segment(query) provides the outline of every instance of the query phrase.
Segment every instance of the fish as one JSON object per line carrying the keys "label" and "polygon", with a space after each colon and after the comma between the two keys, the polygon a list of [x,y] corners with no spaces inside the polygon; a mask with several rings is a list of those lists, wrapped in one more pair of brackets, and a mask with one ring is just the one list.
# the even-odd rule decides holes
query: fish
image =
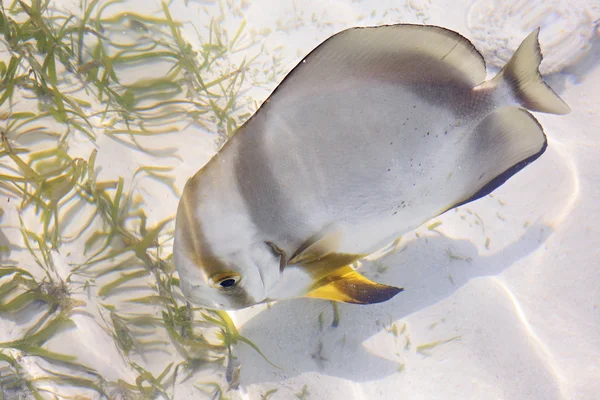
{"label": "fish", "polygon": [[538,70],[542,57],[538,40],[539,28],[526,37],[507,64],[492,78],[487,81],[485,60],[470,41],[456,32],[432,25],[399,24],[371,27],[356,27],[339,32],[321,43],[295,66],[248,121],[244,123],[207,164],[187,181],[177,208],[173,253],[183,295],[192,303],[211,309],[237,310],[263,303],[303,297],[358,304],[373,304],[390,300],[404,289],[368,280],[353,267],[356,262],[444,212],[488,195],[545,152],[548,143],[541,125],[529,111],[561,115],[571,112],[568,106],[544,81]]}

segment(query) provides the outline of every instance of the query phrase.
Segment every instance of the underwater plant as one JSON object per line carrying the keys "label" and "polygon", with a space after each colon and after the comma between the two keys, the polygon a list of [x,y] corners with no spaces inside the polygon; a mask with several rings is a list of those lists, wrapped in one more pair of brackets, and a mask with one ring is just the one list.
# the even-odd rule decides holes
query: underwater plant
{"label": "underwater plant", "polygon": [[[0,115],[1,122],[0,179],[2,230],[0,254],[0,325],[11,326],[0,335],[0,398],[19,396],[66,398],[83,392],[104,398],[173,398],[177,383],[196,379],[199,371],[216,368],[231,387],[235,387],[235,370],[239,378],[239,365],[232,353],[232,346],[241,341],[261,351],[238,332],[228,314],[192,308],[182,297],[170,253],[173,231],[172,217],[157,222],[147,211],[150,205],[137,184],[144,178],[165,185],[175,197],[178,193],[171,166],[161,164],[161,160],[178,157],[170,151],[153,150],[147,144],[159,135],[173,135],[192,126],[216,134],[222,144],[249,115],[250,102],[239,99],[248,85],[246,73],[256,58],[235,58],[256,43],[247,36],[243,19],[232,33],[220,25],[229,4],[220,6],[220,10],[197,35],[202,45],[195,46],[182,34],[183,23],[172,17],[169,4],[163,1],[160,11],[150,16],[121,10],[126,1],[81,1],[79,10],[64,11],[49,0],[16,1],[0,5]],[[98,341],[101,336],[113,344],[132,380],[106,378],[85,355],[69,353],[68,335],[80,331]],[[124,173],[116,179],[105,179],[97,159],[107,139],[116,146],[150,155],[157,165],[140,165],[129,176]],[[224,391],[219,383],[194,382],[199,391],[221,396]],[[151,368],[145,356],[152,352],[170,354]]]}

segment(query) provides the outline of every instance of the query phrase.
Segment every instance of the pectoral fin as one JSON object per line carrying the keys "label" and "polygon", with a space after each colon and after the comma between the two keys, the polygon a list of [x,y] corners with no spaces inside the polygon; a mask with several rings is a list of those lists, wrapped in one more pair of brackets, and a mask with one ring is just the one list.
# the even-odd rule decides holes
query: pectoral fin
{"label": "pectoral fin", "polygon": [[316,282],[305,296],[311,298],[316,298],[341,302],[359,304],[372,304],[387,301],[403,290],[402,288],[384,285],[369,280],[357,272],[351,266],[345,266],[340,268]]}
{"label": "pectoral fin", "polygon": [[341,302],[360,304],[372,304],[387,301],[403,289],[377,283],[369,280],[354,270],[349,264],[365,257],[365,254],[355,254],[337,253],[343,237],[339,229],[330,228],[307,241],[290,260],[289,264],[298,266],[311,276],[315,283],[311,285],[304,297],[316,298]]}
{"label": "pectoral fin", "polygon": [[342,240],[342,235],[341,231],[332,228],[324,231],[323,232],[307,241],[291,258],[288,263],[291,264],[306,264],[318,261],[331,254],[336,252]]}

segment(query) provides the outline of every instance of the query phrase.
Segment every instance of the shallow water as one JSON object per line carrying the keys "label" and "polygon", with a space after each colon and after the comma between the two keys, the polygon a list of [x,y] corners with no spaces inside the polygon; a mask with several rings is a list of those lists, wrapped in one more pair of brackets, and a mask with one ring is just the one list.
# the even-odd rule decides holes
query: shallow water
{"label": "shallow water", "polygon": [[[597,1],[503,1],[434,2],[425,0],[399,1],[174,1],[167,6],[142,0],[107,3],[56,1],[42,15],[66,45],[53,50],[56,58],[11,41],[32,68],[20,68],[11,106],[7,100],[0,109],[6,139],[1,154],[0,398],[120,398],[347,399],[595,399],[600,389],[600,309],[598,259],[600,255],[599,172],[600,8]],[[488,76],[493,76],[531,29],[541,25],[542,74],[573,110],[567,117],[535,113],[549,138],[549,147],[545,154],[489,196],[449,212],[404,236],[394,250],[362,262],[361,271],[374,280],[406,289],[387,303],[365,306],[341,304],[336,312],[329,302],[307,299],[288,301],[227,314],[188,309],[178,289],[171,254],[174,212],[184,183],[256,109],[300,58],[330,35],[344,28],[400,22],[433,24],[456,30],[471,40],[488,62]],[[19,23],[39,17],[5,1],[3,14]],[[11,54],[2,41],[3,77],[10,69]],[[242,336],[256,345],[265,357],[243,341]],[[39,37],[30,41],[46,48]],[[4,80],[0,95],[9,90]]]}

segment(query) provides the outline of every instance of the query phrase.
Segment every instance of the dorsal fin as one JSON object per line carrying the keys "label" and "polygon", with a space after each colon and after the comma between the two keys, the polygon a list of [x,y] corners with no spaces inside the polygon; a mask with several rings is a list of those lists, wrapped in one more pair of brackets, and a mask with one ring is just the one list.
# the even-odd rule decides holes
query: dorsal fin
{"label": "dorsal fin", "polygon": [[469,41],[458,33],[440,27],[423,25],[398,24],[375,27],[351,28],[333,35],[318,46],[295,67],[273,93],[281,102],[284,96],[296,97],[321,92],[324,88],[331,90],[354,84],[360,80],[382,80],[400,83],[435,83],[460,82],[471,87],[477,86],[485,80],[485,63],[481,55]]}

